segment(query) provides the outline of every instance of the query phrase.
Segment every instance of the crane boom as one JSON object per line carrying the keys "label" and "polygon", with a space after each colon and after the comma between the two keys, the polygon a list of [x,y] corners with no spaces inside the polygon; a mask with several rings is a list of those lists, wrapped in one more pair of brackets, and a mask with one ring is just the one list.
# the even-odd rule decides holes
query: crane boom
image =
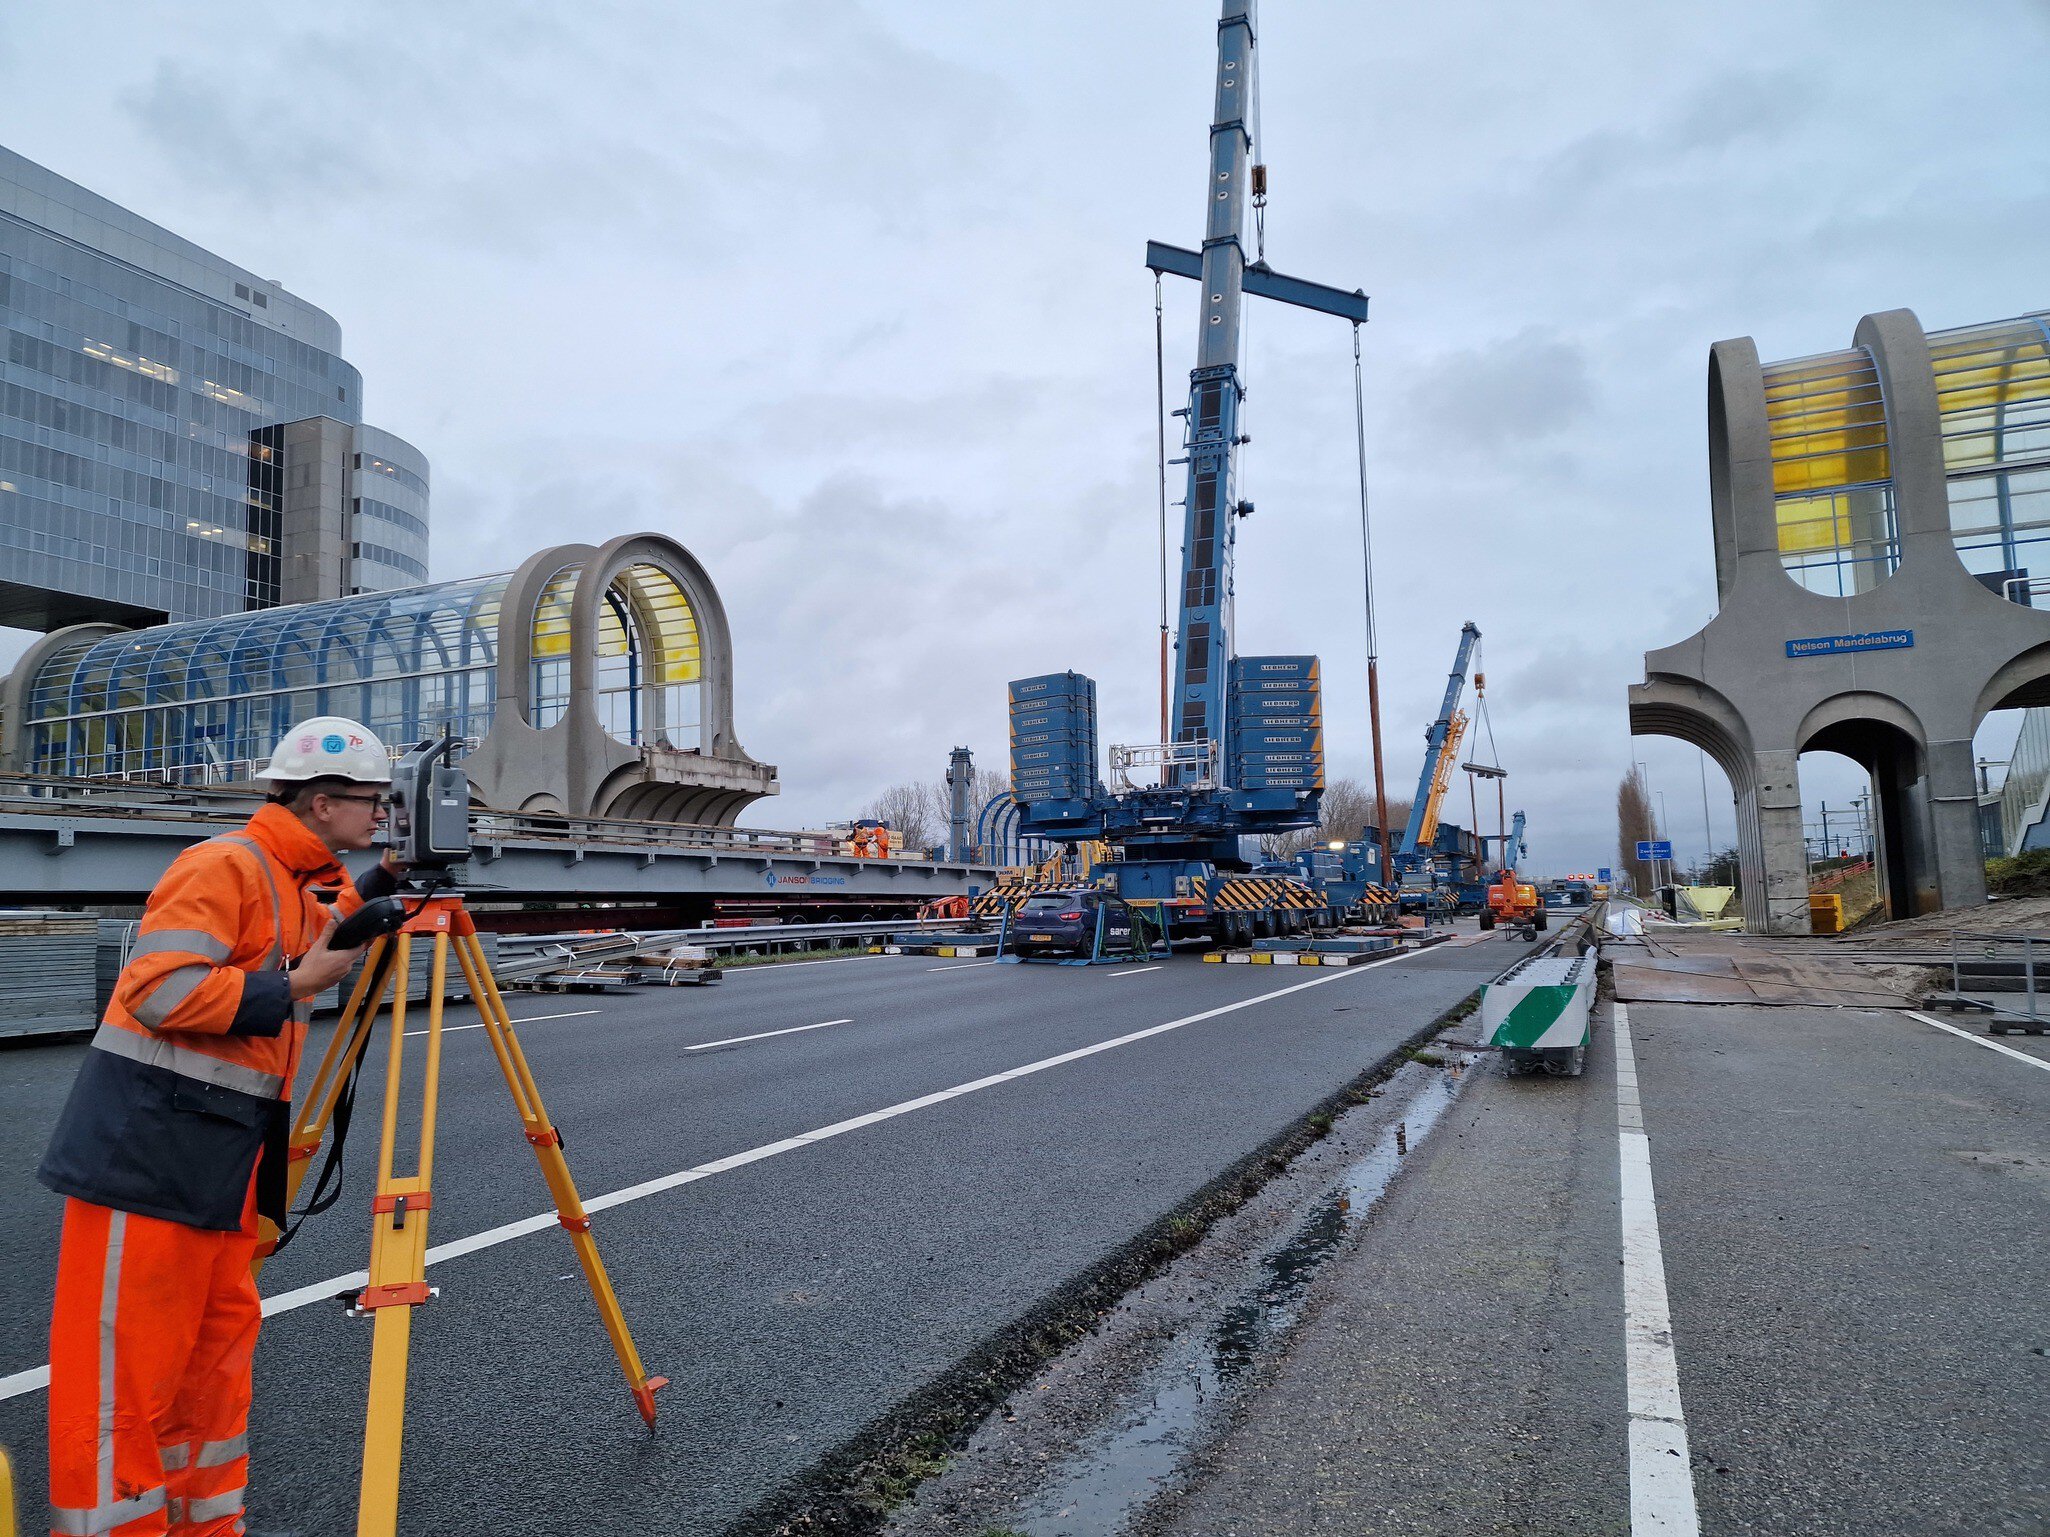
{"label": "crane boom", "polygon": [[[1228,626],[1235,530],[1238,415],[1243,396],[1239,367],[1245,258],[1243,237],[1251,141],[1248,127],[1255,41],[1248,7],[1243,0],[1225,0],[1218,33],[1218,59],[1211,129],[1208,211],[1200,265],[1201,302],[1198,353],[1184,415],[1188,470],[1176,667],[1171,714],[1172,740],[1178,743],[1222,742],[1227,727],[1224,700],[1228,658],[1233,654]],[[1176,768],[1177,782],[1195,771]]]}
{"label": "crane boom", "polygon": [[1511,827],[1503,842],[1501,868],[1514,870],[1520,864],[1524,850],[1525,812],[1519,809],[1513,816]]}
{"label": "crane boom", "polygon": [[[1454,722],[1471,655],[1481,635],[1472,620],[1462,626],[1458,649],[1438,716],[1427,730],[1425,759],[1402,844],[1397,853],[1398,860],[1412,860],[1422,853],[1424,839],[1435,834],[1436,806],[1443,793],[1440,778],[1449,782],[1449,769],[1456,744]],[[1427,815],[1433,827],[1430,834],[1423,832]]]}
{"label": "crane boom", "polygon": [[1420,847],[1427,847],[1434,841],[1438,827],[1441,802],[1449,787],[1459,745],[1468,723],[1467,715],[1462,711],[1455,713],[1437,759],[1418,839]]}

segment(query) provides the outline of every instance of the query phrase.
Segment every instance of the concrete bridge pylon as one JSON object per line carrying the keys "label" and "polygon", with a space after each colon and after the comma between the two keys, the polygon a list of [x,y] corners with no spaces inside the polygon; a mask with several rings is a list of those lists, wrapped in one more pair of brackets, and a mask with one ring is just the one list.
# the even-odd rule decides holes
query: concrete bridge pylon
{"label": "concrete bridge pylon", "polygon": [[1850,757],[1870,774],[1881,887],[1894,917],[1980,904],[1986,897],[1972,738],[1990,710],[2050,703],[2050,613],[2029,606],[2037,587],[2050,588],[2050,333],[2041,315],[1929,334],[1907,309],[1864,316],[1847,351],[1763,366],[1749,337],[1715,343],[1708,364],[1709,467],[1719,612],[1695,636],[1645,655],[1646,679],[1628,690],[1632,733],[1670,735],[1699,746],[1725,770],[1735,798],[1745,917],[1751,932],[1810,932],[1799,756],[1820,749]]}

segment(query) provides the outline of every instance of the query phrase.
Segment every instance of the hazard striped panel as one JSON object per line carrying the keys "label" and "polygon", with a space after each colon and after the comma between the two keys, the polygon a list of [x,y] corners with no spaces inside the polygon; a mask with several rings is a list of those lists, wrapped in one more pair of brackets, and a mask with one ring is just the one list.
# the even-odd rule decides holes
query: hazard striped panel
{"label": "hazard striped panel", "polygon": [[1325,898],[1303,882],[1285,877],[1236,876],[1227,879],[1219,888],[1214,905],[1221,911],[1256,911],[1276,908],[1306,910],[1321,909],[1328,905]]}
{"label": "hazard striped panel", "polygon": [[994,916],[1005,908],[1039,892],[1059,890],[1074,890],[1076,883],[1072,880],[1043,881],[1021,878],[1010,880],[1000,879],[990,890],[977,897],[971,905],[977,915]]}

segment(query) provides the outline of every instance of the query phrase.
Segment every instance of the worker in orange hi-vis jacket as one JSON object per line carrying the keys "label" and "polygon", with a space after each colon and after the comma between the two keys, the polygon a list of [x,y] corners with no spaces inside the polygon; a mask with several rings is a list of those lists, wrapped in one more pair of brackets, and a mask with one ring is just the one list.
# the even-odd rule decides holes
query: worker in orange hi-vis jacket
{"label": "worker in orange hi-vis jacket", "polygon": [[395,886],[399,870],[388,858],[354,884],[335,856],[370,847],[384,819],[391,760],[377,736],[355,721],[319,716],[289,731],[260,775],[272,793],[243,827],[182,852],[151,894],[134,944],[37,1174],[66,1198],[51,1330],[49,1412],[51,1532],[63,1534],[229,1534],[243,1531],[252,1358],[262,1313],[251,1269],[259,1213],[283,1225],[289,1098],[313,998],[341,979],[358,952],[328,945],[336,919]]}

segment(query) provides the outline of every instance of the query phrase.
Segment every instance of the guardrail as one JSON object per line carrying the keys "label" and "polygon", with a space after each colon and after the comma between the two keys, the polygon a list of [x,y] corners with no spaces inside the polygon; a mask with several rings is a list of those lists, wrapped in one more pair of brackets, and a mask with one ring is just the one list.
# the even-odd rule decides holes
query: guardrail
{"label": "guardrail", "polygon": [[[1948,956],[1952,998],[1960,996],[1968,968],[1973,973],[1972,980],[1983,983],[2010,980],[2018,963],[2026,1001],[2026,1011],[1994,1007],[1992,1012],[2027,1018],[2031,1032],[2042,1029],[2047,1019],[2039,995],[2039,968],[2050,964],[2050,935],[1954,932],[1950,935]],[[1991,988],[1981,985],[1980,991],[2009,991],[2005,987]]]}
{"label": "guardrail", "polygon": [[1811,893],[1825,893],[1833,890],[1851,877],[1872,870],[1871,860],[1864,860],[1843,866],[1810,879],[1809,888]]}

